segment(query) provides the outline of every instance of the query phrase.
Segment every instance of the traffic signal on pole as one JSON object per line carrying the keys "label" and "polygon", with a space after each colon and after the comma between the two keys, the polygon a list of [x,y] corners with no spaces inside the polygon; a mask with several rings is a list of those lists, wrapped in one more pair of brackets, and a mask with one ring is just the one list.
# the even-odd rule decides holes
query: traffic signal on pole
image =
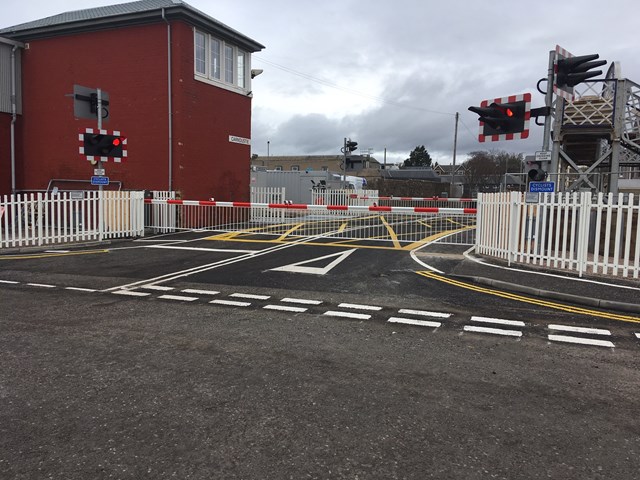
{"label": "traffic signal on pole", "polygon": [[554,63],[554,92],[559,95],[569,100],[573,100],[574,93],[573,88],[586,80],[602,74],[602,70],[589,70],[606,64],[607,60],[598,60],[599,54],[594,54],[579,56],[575,56],[558,46],[556,46],[556,55]]}
{"label": "traffic signal on pole", "polygon": [[106,161],[109,157],[116,162],[120,162],[127,157],[127,139],[118,131],[95,130],[90,128],[80,130],[79,139],[79,153],[84,156],[89,160],[99,160]]}
{"label": "traffic signal on pole", "polygon": [[526,170],[527,176],[530,181],[543,181],[547,176],[547,172],[545,169],[547,162],[535,161],[526,161]]}
{"label": "traffic signal on pole", "polygon": [[123,143],[124,139],[120,136],[103,134],[98,134],[84,133],[84,154],[90,156],[104,157],[123,158]]}
{"label": "traffic signal on pole", "polygon": [[471,106],[467,109],[479,115],[480,129],[479,142],[490,141],[520,139],[527,138],[529,133],[530,108],[531,94],[526,94],[496,99],[492,101],[486,100],[482,102],[480,107]]}
{"label": "traffic signal on pole", "polygon": [[351,152],[357,149],[357,147],[358,143],[349,139],[346,142],[346,150],[349,152]]}

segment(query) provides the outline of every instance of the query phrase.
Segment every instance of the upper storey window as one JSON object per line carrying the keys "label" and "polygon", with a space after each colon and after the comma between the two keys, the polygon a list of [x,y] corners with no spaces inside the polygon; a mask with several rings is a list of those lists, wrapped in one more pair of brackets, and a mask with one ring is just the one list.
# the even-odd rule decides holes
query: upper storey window
{"label": "upper storey window", "polygon": [[195,30],[194,39],[195,73],[198,78],[210,80],[221,83],[226,86],[244,89],[248,89],[249,67],[249,54],[238,47],[206,33]]}

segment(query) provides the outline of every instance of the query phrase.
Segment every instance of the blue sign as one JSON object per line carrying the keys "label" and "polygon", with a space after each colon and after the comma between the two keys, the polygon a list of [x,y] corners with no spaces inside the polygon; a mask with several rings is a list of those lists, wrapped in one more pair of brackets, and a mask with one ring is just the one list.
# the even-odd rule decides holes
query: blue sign
{"label": "blue sign", "polygon": [[101,176],[92,176],[91,179],[91,185],[109,185],[109,177]]}
{"label": "blue sign", "polygon": [[555,182],[533,182],[533,181],[529,183],[529,192],[534,193],[553,193],[555,190]]}

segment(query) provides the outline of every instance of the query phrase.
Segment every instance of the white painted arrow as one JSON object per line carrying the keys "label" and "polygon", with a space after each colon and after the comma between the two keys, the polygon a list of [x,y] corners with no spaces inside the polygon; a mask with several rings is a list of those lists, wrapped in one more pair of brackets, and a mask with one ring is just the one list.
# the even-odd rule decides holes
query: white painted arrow
{"label": "white painted arrow", "polygon": [[[327,255],[304,261],[272,269],[272,271],[283,271],[297,273],[303,273],[319,275],[324,275],[326,274],[337,265],[344,260],[357,249],[351,249],[346,251]],[[302,266],[311,263],[315,263],[327,259],[332,258],[335,257],[337,258],[323,267]]]}

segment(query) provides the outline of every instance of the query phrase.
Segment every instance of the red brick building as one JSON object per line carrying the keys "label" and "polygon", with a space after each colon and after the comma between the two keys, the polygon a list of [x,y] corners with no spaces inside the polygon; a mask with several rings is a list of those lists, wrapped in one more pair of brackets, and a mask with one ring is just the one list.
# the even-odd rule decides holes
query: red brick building
{"label": "red brick building", "polygon": [[[251,120],[251,53],[262,50],[262,45],[179,0],[144,0],[135,2],[70,12],[0,30],[1,88],[5,94],[0,99],[0,194],[10,193],[15,182],[15,191],[45,190],[55,184],[62,189],[91,189],[89,182],[94,166],[79,155],[78,130],[97,126],[97,118],[78,118],[74,86],[100,89],[108,95],[108,117],[103,120],[103,129],[121,131],[128,140],[128,158],[123,163],[105,162],[106,175],[113,182],[120,182],[123,189],[176,190],[185,198],[247,199],[249,187]],[[7,106],[7,73],[10,58],[16,66],[17,92],[14,111]],[[14,140],[11,146],[11,125],[14,118]]]}

